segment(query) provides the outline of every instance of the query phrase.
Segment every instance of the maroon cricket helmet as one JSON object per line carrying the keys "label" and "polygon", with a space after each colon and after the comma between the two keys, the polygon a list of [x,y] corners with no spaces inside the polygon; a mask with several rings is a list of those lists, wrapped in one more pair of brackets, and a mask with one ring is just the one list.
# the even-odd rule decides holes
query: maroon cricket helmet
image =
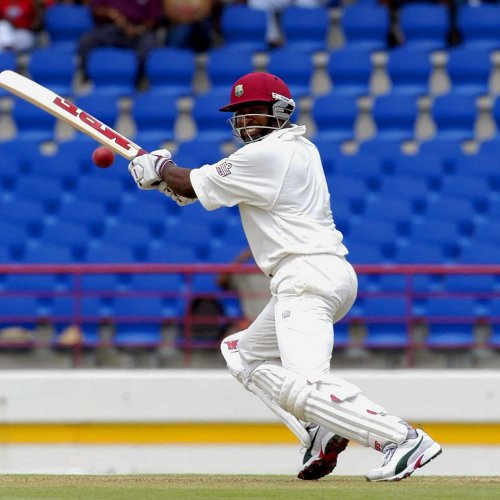
{"label": "maroon cricket helmet", "polygon": [[232,86],[230,98],[230,103],[220,108],[219,111],[226,112],[232,112],[239,106],[244,104],[256,102],[267,102],[272,103],[277,101],[284,97],[284,100],[289,100],[294,104],[288,87],[283,80],[276,76],[269,73],[261,72],[252,72],[241,77]]}

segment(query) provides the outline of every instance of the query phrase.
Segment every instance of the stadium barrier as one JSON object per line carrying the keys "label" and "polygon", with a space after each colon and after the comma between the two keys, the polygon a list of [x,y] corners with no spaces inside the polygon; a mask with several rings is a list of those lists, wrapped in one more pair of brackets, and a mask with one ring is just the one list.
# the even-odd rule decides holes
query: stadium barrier
{"label": "stadium barrier", "polygon": [[[73,351],[74,367],[78,366],[82,351],[119,344],[134,349],[155,349],[171,343],[182,352],[184,367],[190,367],[193,349],[217,349],[229,325],[243,318],[239,301],[250,297],[217,288],[215,277],[223,273],[236,274],[261,273],[255,266],[235,264],[4,264],[0,266],[0,327],[48,324],[57,327],[76,327],[83,333],[71,344],[60,344],[57,329],[51,339],[42,341],[36,336],[27,342],[2,340],[0,349],[35,349],[39,347],[64,347]],[[356,265],[360,283],[359,298],[349,315],[339,324],[339,339],[342,325],[367,327],[365,338],[356,339],[348,334],[344,342],[336,342],[336,348],[363,347],[386,350],[399,350],[405,353],[407,366],[412,367],[415,351],[422,348],[460,350],[488,348],[497,349],[498,326],[500,322],[500,265],[367,265]],[[196,298],[214,299],[222,304],[223,309],[220,313],[194,314],[191,306]],[[429,335],[417,339],[414,328],[418,326],[442,325],[433,342],[429,342]],[[447,282],[451,276],[466,276],[467,285],[449,287]],[[162,327],[173,326],[177,332],[175,338],[166,340],[162,334]],[[102,338],[102,328],[108,324],[115,329],[111,338]],[[25,277],[14,287],[9,286],[13,277]],[[489,278],[485,282],[473,283],[473,277]],[[211,278],[197,285],[197,279],[203,276]],[[204,326],[202,336],[195,335],[199,326]],[[486,335],[477,335],[477,327],[486,331]]]}

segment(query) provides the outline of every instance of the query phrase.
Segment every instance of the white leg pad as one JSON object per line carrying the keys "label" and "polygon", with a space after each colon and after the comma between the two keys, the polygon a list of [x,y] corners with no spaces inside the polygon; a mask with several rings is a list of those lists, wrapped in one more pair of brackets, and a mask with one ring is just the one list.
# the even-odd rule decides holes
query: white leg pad
{"label": "white leg pad", "polygon": [[380,451],[388,443],[402,443],[406,438],[408,428],[399,418],[388,414],[380,407],[361,394],[359,388],[337,377],[332,377],[331,381],[325,381],[318,383],[311,383],[305,378],[281,367],[269,364],[263,364],[256,368],[249,377],[251,381],[270,395],[272,399],[284,409],[300,419],[313,422],[328,428],[334,433],[346,438],[354,440],[365,446],[369,446]]}
{"label": "white leg pad", "polygon": [[246,377],[244,366],[239,355],[237,346],[239,338],[243,332],[238,332],[224,339],[221,345],[221,351],[226,361],[230,373],[248,390],[258,397],[288,428],[299,440],[304,448],[309,448],[311,444],[311,439],[309,434],[302,423],[293,415],[283,409],[271,398],[269,394]]}

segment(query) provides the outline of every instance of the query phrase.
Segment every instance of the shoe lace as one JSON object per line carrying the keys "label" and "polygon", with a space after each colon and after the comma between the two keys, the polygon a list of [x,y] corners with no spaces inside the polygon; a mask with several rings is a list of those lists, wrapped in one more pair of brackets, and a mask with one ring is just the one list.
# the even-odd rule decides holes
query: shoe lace
{"label": "shoe lace", "polygon": [[384,448],[384,457],[382,467],[386,466],[392,458],[397,448],[397,445],[389,445]]}

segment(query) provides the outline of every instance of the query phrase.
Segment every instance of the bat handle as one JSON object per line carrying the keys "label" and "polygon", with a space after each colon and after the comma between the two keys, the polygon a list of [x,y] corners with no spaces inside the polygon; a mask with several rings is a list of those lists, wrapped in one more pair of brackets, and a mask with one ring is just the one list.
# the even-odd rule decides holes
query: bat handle
{"label": "bat handle", "polygon": [[137,153],[136,157],[141,156],[145,154],[147,154],[149,153],[145,150],[141,148]]}

